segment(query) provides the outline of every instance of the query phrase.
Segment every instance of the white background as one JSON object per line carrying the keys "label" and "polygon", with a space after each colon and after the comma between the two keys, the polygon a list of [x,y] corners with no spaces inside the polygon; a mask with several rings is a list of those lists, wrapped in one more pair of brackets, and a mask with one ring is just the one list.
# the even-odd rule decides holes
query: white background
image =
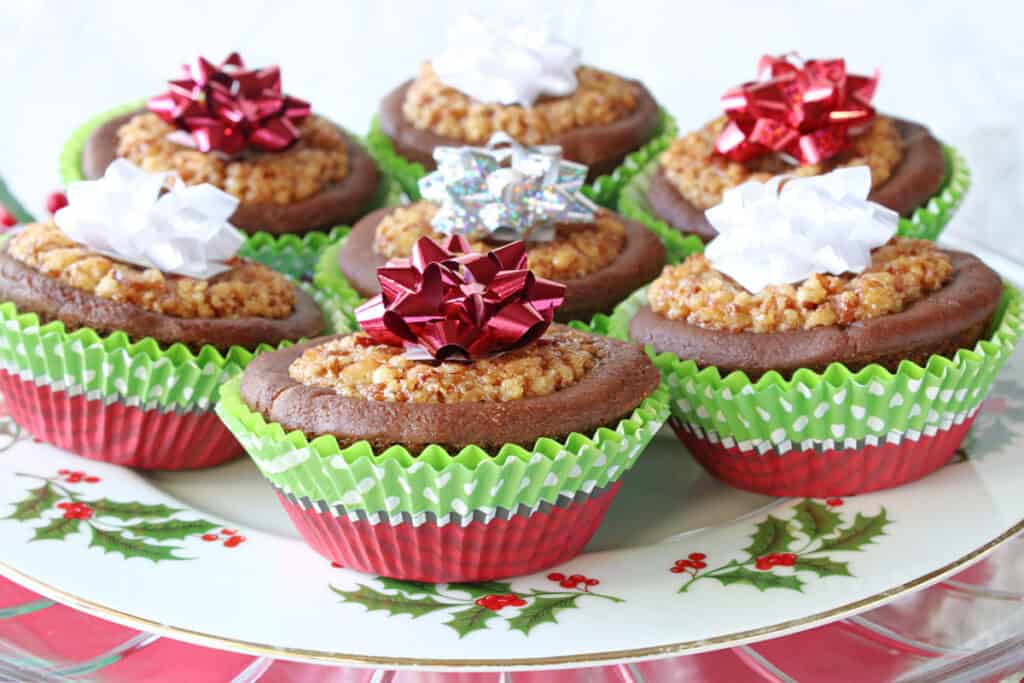
{"label": "white background", "polygon": [[[860,73],[880,66],[883,80],[875,101],[881,110],[926,122],[941,138],[965,152],[974,173],[975,186],[950,232],[998,245],[1024,261],[1021,216],[1024,211],[1024,43],[1020,2],[886,2],[769,0],[733,2],[657,2],[645,0],[578,0],[563,2],[502,3],[511,14],[545,6],[562,8],[564,23],[581,45],[586,62],[642,79],[685,128],[695,127],[717,112],[720,91],[753,76],[757,58],[764,52],[800,51],[806,56],[842,56]],[[359,133],[365,130],[381,96],[443,47],[445,21],[467,9],[493,13],[488,3],[404,1],[306,3],[293,0],[232,2],[37,2],[4,0],[0,7],[0,172],[32,211],[40,212],[44,195],[58,184],[57,157],[68,133],[91,115],[122,102],[159,93],[167,79],[178,75],[178,65],[201,53],[216,61],[237,48],[251,65],[281,64],[286,91],[312,101],[316,109]]]}

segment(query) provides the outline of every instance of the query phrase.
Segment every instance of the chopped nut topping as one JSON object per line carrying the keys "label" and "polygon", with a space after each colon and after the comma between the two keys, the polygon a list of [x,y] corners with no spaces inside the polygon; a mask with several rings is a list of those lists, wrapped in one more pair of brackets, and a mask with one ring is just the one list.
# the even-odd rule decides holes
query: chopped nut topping
{"label": "chopped nut topping", "polygon": [[837,276],[816,274],[798,284],[770,285],[757,294],[751,294],[729,277],[713,269],[709,260],[702,254],[691,255],[682,264],[666,267],[660,277],[649,286],[648,297],[652,310],[664,317],[711,329],[734,331],[775,332],[835,325],[844,325],[901,311],[930,293],[941,288],[951,279],[953,270],[950,258],[929,241],[896,238],[874,251],[872,266],[862,273]]}
{"label": "chopped nut topping", "polygon": [[605,356],[605,349],[590,336],[568,328],[552,328],[536,342],[495,357],[470,363],[409,360],[401,348],[376,344],[364,333],[360,332],[307,349],[289,368],[291,378],[305,385],[330,388],[340,395],[375,401],[427,403],[505,402],[551,394],[578,382]]}
{"label": "chopped nut topping", "polygon": [[494,132],[503,131],[523,144],[535,145],[549,141],[555,136],[573,129],[594,125],[605,125],[624,118],[636,107],[637,96],[633,85],[617,76],[589,67],[580,67],[576,72],[578,87],[573,93],[564,97],[541,99],[531,107],[478,102],[457,90],[442,83],[429,63],[425,63],[406,94],[402,107],[403,114],[416,128],[473,144],[485,144]]}
{"label": "chopped nut topping", "polygon": [[[625,227],[608,212],[599,212],[594,223],[557,225],[555,239],[547,242],[527,242],[529,268],[536,276],[561,281],[585,276],[602,269],[612,263],[625,246]],[[388,258],[405,258],[409,256],[416,241],[425,235],[439,242],[446,237],[434,231],[430,223],[437,210],[437,206],[425,200],[405,207],[399,208],[387,215],[378,225],[374,243],[374,251]],[[500,246],[482,241],[471,241],[471,247],[479,253]]]}
{"label": "chopped nut topping", "polygon": [[10,239],[7,251],[10,256],[47,276],[93,295],[119,302],[132,304],[153,312],[183,318],[228,318],[259,317],[275,319],[291,316],[295,303],[295,294],[292,284],[281,275],[260,264],[245,262],[240,259],[234,268],[208,280],[165,274],[160,271],[122,263],[93,251],[71,240],[54,223],[33,223]]}
{"label": "chopped nut topping", "polygon": [[282,152],[253,152],[236,159],[227,159],[215,153],[205,153],[170,141],[166,137],[176,129],[151,112],[137,114],[118,130],[118,154],[149,172],[175,171],[187,185],[210,183],[247,203],[289,204],[314,195],[327,185],[342,180],[348,171],[348,154],[346,142],[337,126],[323,118],[311,116],[300,125],[301,137],[295,145]]}
{"label": "chopped nut topping", "polygon": [[725,191],[748,181],[765,181],[774,176],[787,173],[797,176],[817,176],[840,167],[868,165],[871,171],[872,187],[878,187],[887,181],[903,156],[903,141],[893,121],[885,117],[877,117],[865,131],[853,139],[852,149],[820,164],[793,167],[777,154],[762,156],[744,163],[734,162],[713,154],[715,141],[727,122],[726,117],[719,117],[701,128],[675,140],[660,157],[660,163],[667,177],[680,194],[695,207],[703,210],[719,204]]}

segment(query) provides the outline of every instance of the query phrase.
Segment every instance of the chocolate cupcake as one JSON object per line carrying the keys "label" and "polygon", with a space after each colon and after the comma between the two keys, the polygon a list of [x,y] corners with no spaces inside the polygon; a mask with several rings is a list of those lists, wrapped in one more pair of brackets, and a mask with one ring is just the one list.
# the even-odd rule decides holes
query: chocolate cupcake
{"label": "chocolate cupcake", "polygon": [[236,257],[245,238],[227,222],[238,201],[211,185],[165,187],[168,174],[147,174],[123,159],[114,161],[102,180],[76,183],[69,188],[69,206],[57,212],[52,222],[29,224],[0,246],[0,308],[7,325],[0,388],[11,404],[12,417],[37,437],[87,457],[148,469],[177,469],[212,465],[239,454],[239,447],[210,410],[219,383],[239,372],[256,351],[322,333],[327,328],[319,304],[293,282],[265,266]]}
{"label": "chocolate cupcake", "polygon": [[283,93],[277,66],[249,71],[235,52],[218,66],[200,57],[194,65],[185,65],[185,79],[171,81],[169,92],[86,124],[66,146],[64,163],[65,181],[100,178],[114,158],[124,158],[149,171],[173,171],[187,184],[209,183],[235,196],[240,202],[231,222],[250,235],[260,230],[274,235],[301,234],[350,223],[381,204],[390,186],[379,174],[375,163],[355,138],[324,117],[312,113],[308,103]]}
{"label": "chocolate cupcake", "polygon": [[408,258],[416,242],[425,235],[440,241],[444,234],[461,234],[469,238],[474,251],[483,252],[511,239],[525,239],[533,273],[566,284],[565,301],[556,314],[559,321],[588,320],[598,313],[606,313],[637,288],[654,279],[666,261],[665,249],[658,237],[638,223],[598,208],[579,192],[587,170],[583,165],[561,161],[557,147],[523,148],[505,136],[496,136],[486,148],[437,148],[440,169],[420,180],[424,199],[409,206],[383,208],[363,218],[337,248],[324,251],[316,280],[318,285],[337,293],[350,287],[364,298],[380,293],[376,270],[394,258]]}
{"label": "chocolate cupcake", "polygon": [[876,113],[871,103],[878,81],[877,73],[871,78],[847,73],[843,60],[812,60],[805,63],[792,55],[761,59],[758,80],[729,90],[722,98],[726,114],[673,141],[642,174],[641,203],[651,216],[676,229],[708,241],[716,234],[703,212],[721,202],[724,192],[749,181],[763,182],[776,175],[815,176],[837,168],[862,166],[871,170],[870,199],[903,215],[901,234],[934,239],[955,210],[966,187],[966,169],[922,124]]}
{"label": "chocolate cupcake", "polygon": [[578,49],[561,41],[543,29],[524,24],[508,27],[464,17],[452,26],[446,51],[421,67],[417,76],[397,87],[383,99],[368,145],[384,168],[398,179],[409,196],[417,197],[416,179],[426,170],[434,169],[433,149],[443,146],[482,145],[496,132],[504,132],[525,145],[552,144],[561,146],[567,159],[589,166],[588,182],[613,171],[630,154],[656,135],[664,123],[658,104],[643,83],[581,64]]}
{"label": "chocolate cupcake", "polygon": [[821,496],[854,494],[902,484],[934,471],[952,457],[1019,333],[1018,294],[976,256],[938,248],[930,241],[895,237],[898,214],[866,200],[871,188],[869,170],[856,166],[815,177],[752,183],[725,193],[724,202],[706,213],[719,234],[706,251],[668,268],[651,286],[622,305],[614,317],[620,330],[655,352],[675,394],[673,423],[681,439],[709,472],[739,487],[773,495]]}
{"label": "chocolate cupcake", "polygon": [[487,254],[472,252],[464,239],[451,236],[443,246],[425,237],[418,241],[411,258],[379,269],[382,294],[358,309],[364,332],[315,340],[261,356],[224,388],[218,412],[274,486],[291,519],[311,547],[333,561],[355,569],[402,579],[437,582],[480,581],[533,572],[576,556],[595,531],[628,469],[668,415],[658,371],[637,346],[551,323],[565,288],[526,271],[526,249],[516,241]]}

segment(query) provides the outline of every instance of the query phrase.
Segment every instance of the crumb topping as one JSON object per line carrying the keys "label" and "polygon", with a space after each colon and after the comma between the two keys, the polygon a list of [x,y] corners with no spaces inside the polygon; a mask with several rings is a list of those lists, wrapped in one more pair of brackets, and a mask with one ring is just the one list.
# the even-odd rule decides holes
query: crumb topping
{"label": "crumb topping", "polygon": [[594,125],[605,125],[624,118],[636,107],[637,95],[633,85],[618,76],[589,67],[580,67],[576,72],[578,87],[571,95],[555,98],[543,98],[530,107],[478,102],[457,90],[442,83],[429,63],[424,63],[406,95],[402,107],[403,116],[417,128],[472,144],[484,144],[494,132],[503,131],[523,144],[535,145],[549,141],[555,136],[573,129]]}
{"label": "crumb topping", "polygon": [[878,116],[865,131],[854,138],[851,149],[820,164],[801,166],[793,166],[776,154],[762,156],[744,163],[730,161],[713,154],[715,141],[728,122],[724,116],[710,122],[702,128],[675,140],[660,157],[660,163],[667,177],[679,193],[696,208],[703,210],[719,204],[725,191],[748,181],[765,181],[774,176],[786,173],[798,176],[817,176],[840,167],[867,165],[871,169],[872,187],[878,187],[888,180],[904,155],[903,142],[893,120]]}
{"label": "crumb topping", "polygon": [[[583,224],[558,224],[555,239],[545,242],[527,242],[529,268],[539,277],[561,281],[586,276],[611,264],[623,249],[626,241],[624,225],[608,212],[598,212],[595,222]],[[374,251],[387,258],[408,258],[417,240],[426,235],[440,242],[445,236],[434,231],[430,223],[437,210],[437,206],[425,200],[399,208],[387,215],[378,225],[374,241]],[[476,252],[492,250],[496,246],[480,240],[469,243]]]}
{"label": "crumb topping", "polygon": [[872,266],[862,273],[837,276],[816,274],[801,283],[769,286],[757,294],[751,294],[729,277],[715,270],[703,254],[690,255],[682,264],[666,267],[660,277],[649,286],[648,297],[652,310],[663,317],[717,330],[761,332],[777,332],[835,325],[848,325],[854,322],[900,312],[916,301],[944,286],[952,277],[953,269],[950,258],[929,241],[903,238],[896,238],[873,252]]}
{"label": "crumb topping", "polygon": [[345,138],[334,123],[312,115],[299,125],[301,136],[293,146],[282,152],[252,152],[238,158],[228,159],[216,153],[205,153],[168,140],[167,135],[177,130],[153,113],[145,112],[134,116],[117,131],[118,154],[149,172],[175,171],[187,185],[210,183],[247,203],[289,204],[312,196],[329,184],[341,181],[348,171],[348,153]]}
{"label": "crumb topping", "polygon": [[52,222],[30,224],[10,239],[6,252],[13,258],[47,276],[96,296],[119,302],[132,304],[153,312],[181,318],[232,318],[255,317],[281,319],[291,315],[295,304],[295,289],[286,278],[263,265],[237,259],[235,267],[208,280],[165,274],[158,270],[122,263],[91,250],[71,240]]}
{"label": "crumb topping", "polygon": [[289,374],[298,383],[332,389],[339,395],[375,401],[426,403],[506,402],[551,394],[579,382],[606,355],[603,346],[594,337],[569,328],[555,327],[533,343],[495,357],[470,363],[408,360],[401,348],[377,344],[365,333],[359,332],[308,349],[290,365]]}

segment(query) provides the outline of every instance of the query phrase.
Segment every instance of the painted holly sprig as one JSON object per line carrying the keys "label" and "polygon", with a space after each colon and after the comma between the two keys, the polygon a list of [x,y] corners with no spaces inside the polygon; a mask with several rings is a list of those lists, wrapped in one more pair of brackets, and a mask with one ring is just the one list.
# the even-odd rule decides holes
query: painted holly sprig
{"label": "painted holly sprig", "polygon": [[830,498],[823,502],[806,498],[791,508],[793,518],[785,519],[771,515],[758,524],[750,545],[745,548],[746,558],[731,560],[717,567],[708,568],[706,553],[695,552],[677,561],[668,571],[689,576],[677,592],[686,593],[694,583],[706,579],[715,579],[724,585],[749,584],[762,591],[774,588],[787,589],[801,592],[806,581],[800,576],[813,574],[818,578],[852,576],[847,562],[834,559],[832,553],[859,551],[885,533],[885,528],[890,522],[884,507],[875,515],[857,514],[851,522],[836,510],[844,504],[842,498]]}
{"label": "painted holly sprig", "polygon": [[565,575],[557,572],[547,575],[549,580],[568,590],[549,590],[531,589],[527,591],[514,590],[511,583],[498,581],[454,584],[435,584],[403,581],[382,577],[377,578],[384,591],[365,584],[358,584],[354,589],[346,590],[331,586],[331,590],[340,596],[344,602],[362,605],[369,611],[386,611],[392,615],[408,614],[413,618],[436,612],[445,613],[449,618],[444,624],[454,630],[460,639],[472,633],[490,628],[495,618],[505,621],[510,629],[529,635],[535,628],[547,623],[557,623],[557,615],[564,610],[579,608],[577,602],[584,597],[594,597],[617,603],[624,602],[621,598],[590,591],[600,580],[580,574]]}
{"label": "painted holly sprig", "polygon": [[[219,525],[203,519],[182,519],[175,516],[183,510],[165,505],[113,500],[105,497],[93,497],[73,487],[96,485],[101,479],[81,471],[62,469],[52,478],[17,472],[18,477],[30,478],[42,482],[39,486],[29,489],[25,497],[15,504],[14,512],[3,519],[25,522],[43,522],[34,527],[34,534],[30,541],[67,540],[69,536],[85,529],[90,533],[89,547],[99,547],[106,553],[118,553],[126,558],[139,557],[155,561],[195,559],[175,554],[182,546],[165,542],[197,536],[206,540]],[[232,531],[223,543],[227,547],[235,547],[245,539]]]}

